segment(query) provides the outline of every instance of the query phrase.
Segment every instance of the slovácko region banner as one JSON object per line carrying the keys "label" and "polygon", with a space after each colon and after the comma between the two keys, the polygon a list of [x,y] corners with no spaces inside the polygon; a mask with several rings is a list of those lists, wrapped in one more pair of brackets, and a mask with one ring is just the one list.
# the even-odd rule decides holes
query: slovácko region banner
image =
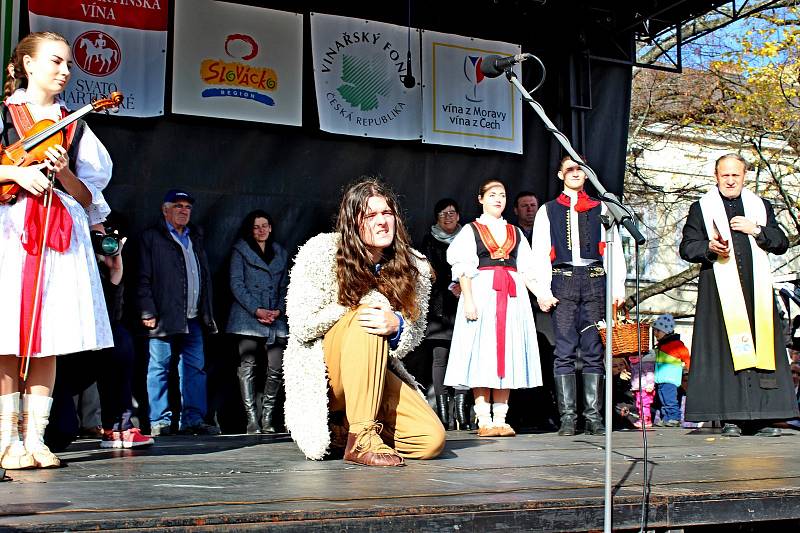
{"label": "slov\u00e1cko region banner", "polygon": [[[519,45],[427,31],[422,31],[423,64],[425,84],[423,90],[423,142],[503,151],[522,154],[521,99],[516,90],[504,77],[490,79],[483,76],[480,69],[481,60],[488,55],[508,56],[518,54],[522,51]],[[513,70],[521,78],[520,65],[514,65]]]}
{"label": "slov\u00e1cko region banner", "polygon": [[122,116],[146,117],[163,115],[165,82],[168,17],[168,0],[143,0],[136,2],[90,2],[79,0],[28,0],[30,31],[54,31],[64,36],[71,45],[73,64],[71,79],[62,95],[69,109],[77,109],[100,97],[106,97],[112,92],[119,91],[125,96],[118,114]]}
{"label": "slov\u00e1cko region banner", "polygon": [[172,106],[175,113],[300,126],[302,122],[302,80],[303,16],[299,14],[211,0],[176,0],[175,5]]}
{"label": "slov\u00e1cko region banner", "polygon": [[[408,28],[374,21],[315,13],[311,13],[311,30],[316,96],[321,130],[333,133],[402,140],[419,140],[421,136],[421,92],[419,83],[407,89],[400,78],[406,74],[408,42]],[[418,30],[412,29],[411,37],[412,71],[419,81],[420,69]]]}

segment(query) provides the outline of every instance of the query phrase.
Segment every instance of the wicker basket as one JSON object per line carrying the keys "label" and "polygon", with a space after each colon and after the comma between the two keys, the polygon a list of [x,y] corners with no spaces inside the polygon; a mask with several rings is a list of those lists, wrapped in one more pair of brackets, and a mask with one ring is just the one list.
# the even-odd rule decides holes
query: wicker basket
{"label": "wicker basket", "polygon": [[[643,351],[649,349],[650,335],[650,323],[644,323],[638,324],[630,319],[630,315],[627,307],[625,310],[625,317],[622,319],[618,319],[618,310],[615,304],[613,310],[614,321],[612,339],[612,356],[621,356],[638,352],[639,347],[636,339],[641,339],[641,347]],[[606,328],[597,328],[604,347],[606,343]]]}

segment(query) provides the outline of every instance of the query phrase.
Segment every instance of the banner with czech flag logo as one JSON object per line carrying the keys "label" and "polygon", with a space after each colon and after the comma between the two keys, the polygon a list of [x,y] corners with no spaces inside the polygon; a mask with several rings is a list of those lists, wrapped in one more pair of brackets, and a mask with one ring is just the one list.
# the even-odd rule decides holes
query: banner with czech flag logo
{"label": "banner with czech flag logo", "polygon": [[[520,54],[520,45],[434,32],[425,30],[422,36],[424,86],[423,91],[423,142],[510,152],[522,154],[522,109],[521,98],[514,87],[504,78],[492,79],[484,77],[481,70],[481,63],[486,56],[508,56]],[[513,66],[513,70],[521,79],[521,64]]]}
{"label": "banner with czech flag logo", "polygon": [[54,31],[64,36],[71,44],[73,59],[72,76],[62,96],[69,108],[76,109],[115,91],[121,92],[125,97],[118,113],[123,116],[146,117],[163,115],[168,19],[168,0],[138,0],[126,2],[88,2],[80,0],[28,0],[29,17],[31,31]]}

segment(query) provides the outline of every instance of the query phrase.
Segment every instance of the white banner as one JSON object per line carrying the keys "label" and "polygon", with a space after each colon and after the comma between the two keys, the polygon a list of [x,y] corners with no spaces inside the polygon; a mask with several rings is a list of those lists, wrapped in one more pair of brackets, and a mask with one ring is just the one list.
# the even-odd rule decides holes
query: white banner
{"label": "white banner", "polygon": [[[408,43],[408,28],[385,23],[317,13],[311,13],[311,32],[316,94],[320,128],[326,132],[390,139],[421,139],[421,91],[418,83],[407,89],[401,80],[406,74]],[[411,29],[412,72],[419,77],[420,69],[418,29]]]}
{"label": "white banner", "polygon": [[300,126],[302,122],[302,84],[303,16],[299,14],[211,0],[175,0],[172,104],[172,110],[176,113]]}
{"label": "white banner", "polygon": [[79,0],[28,0],[30,27],[31,31],[54,31],[63,35],[71,43],[73,60],[72,76],[63,94],[64,100],[69,108],[76,109],[115,91],[122,92],[124,98],[119,115],[142,117],[162,115],[164,111],[164,93],[166,62],[168,11],[167,0],[149,0],[141,2],[90,3]]}
{"label": "white banner", "polygon": [[[512,85],[503,77],[495,79],[484,78],[480,70],[480,62],[487,55],[511,56],[522,52],[519,45],[427,31],[423,31],[422,38],[424,87],[423,142],[522,153],[521,99]],[[520,65],[515,65],[513,71],[521,77]]]}

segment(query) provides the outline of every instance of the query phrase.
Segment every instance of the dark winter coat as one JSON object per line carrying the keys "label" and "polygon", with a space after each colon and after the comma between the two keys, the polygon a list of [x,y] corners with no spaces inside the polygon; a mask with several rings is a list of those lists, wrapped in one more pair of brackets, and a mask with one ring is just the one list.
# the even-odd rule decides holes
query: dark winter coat
{"label": "dark winter coat", "polygon": [[[187,305],[187,270],[181,245],[175,241],[170,233],[165,221],[162,217],[157,224],[145,230],[141,235],[139,245],[139,272],[137,296],[141,319],[156,318],[156,327],[147,331],[149,336],[157,338],[188,332]],[[202,232],[197,226],[189,225],[189,235],[200,270],[200,292],[197,305],[198,311],[197,317],[208,333],[217,333],[217,327],[213,317],[212,306],[212,283],[206,254],[204,250]]]}
{"label": "dark winter coat", "polygon": [[[239,239],[233,247],[230,263],[230,288],[234,298],[230,311],[226,331],[235,334],[262,337],[266,338],[268,344],[273,343],[276,335],[286,337],[288,333],[286,322],[286,295],[288,284],[288,255],[284,248],[276,243],[271,244],[275,255],[268,265],[244,240]],[[281,311],[279,317],[270,325],[261,324],[254,316],[258,308]]]}
{"label": "dark winter coat", "polygon": [[[685,419],[691,421],[723,420],[734,421],[765,419],[786,419],[799,416],[776,308],[774,312],[774,325],[776,368],[774,372],[751,369],[734,372],[731,353],[712,265],[717,256],[708,252],[709,238],[706,231],[699,202],[694,202],[690,208],[680,247],[680,256],[687,261],[701,264],[692,348],[692,362],[689,374]],[[747,235],[734,231],[731,236],[744,297],[753,330],[754,310],[752,254]],[[788,239],[777,224],[771,204],[764,200],[767,216],[767,224],[755,239],[758,246],[767,252],[779,255],[785,253],[788,247]],[[722,197],[728,219],[745,214],[741,198],[731,200]]]}
{"label": "dark winter coat", "polygon": [[438,240],[429,231],[422,240],[421,251],[427,258],[435,274],[435,280],[432,284],[428,316],[428,327],[426,335],[426,339],[450,340],[452,337],[453,327],[457,310],[458,300],[448,288],[452,280],[451,267],[447,260],[446,255],[449,244]]}

